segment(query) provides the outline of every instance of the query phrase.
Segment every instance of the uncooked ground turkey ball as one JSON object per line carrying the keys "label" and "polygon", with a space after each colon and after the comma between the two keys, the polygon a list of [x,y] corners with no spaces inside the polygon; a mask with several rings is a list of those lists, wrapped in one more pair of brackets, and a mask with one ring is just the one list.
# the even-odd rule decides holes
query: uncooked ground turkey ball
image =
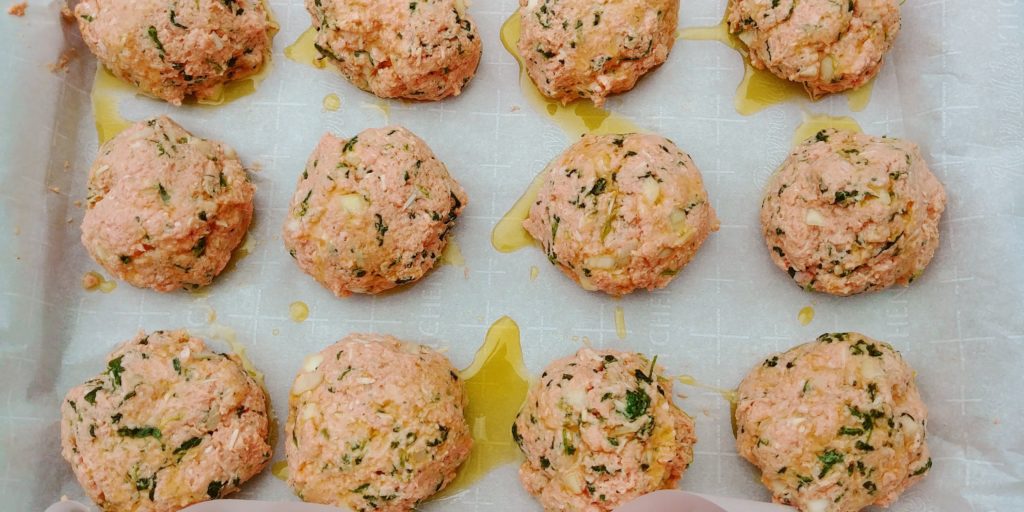
{"label": "uncooked ground turkey ball", "polygon": [[773,355],[753,369],[739,385],[736,415],[738,453],[760,469],[762,481],[777,502],[795,506],[804,512],[857,512],[872,505],[889,506],[910,486],[920,481],[932,466],[926,441],[927,411],[914,381],[915,373],[891,346],[856,333],[830,333],[780,354]]}
{"label": "uncooked ground turkey ball", "polygon": [[700,172],[689,156],[667,139],[650,133],[620,135],[586,135],[549,164],[544,171],[546,178],[523,226],[541,245],[552,262],[586,290],[599,290],[612,295],[623,295],[640,288],[650,290],[665,287],[690,260],[710,233],[718,229],[719,223],[709,203]]}
{"label": "uncooked ground turkey ball", "polygon": [[886,288],[895,284],[907,285],[924,272],[939,244],[939,222],[946,203],[945,189],[928,168],[917,146],[907,141],[831,129],[824,130],[798,146],[770,179],[766,188],[760,215],[764,235],[772,260],[802,287],[835,295],[847,295]]}
{"label": "uncooked ground turkey ball", "polygon": [[860,87],[876,76],[900,29],[899,1],[895,0],[754,0],[730,0],[727,12],[729,30],[745,43],[752,64],[759,69],[766,69],[780,78],[801,83],[813,98]]}
{"label": "uncooked ground turkey ball", "polygon": [[610,2],[595,2],[587,0],[520,0],[521,33],[517,49],[525,62],[528,74],[543,94],[564,104],[583,97],[602,107],[607,96],[632,89],[640,77],[665,61],[675,41],[679,0],[625,0]]}
{"label": "uncooked ground turkey ball", "polygon": [[99,61],[118,77],[136,86],[143,92],[177,105],[189,96],[198,99],[217,99],[224,83],[249,76],[259,71],[269,58],[272,37],[278,28],[268,18],[268,14],[261,0],[83,0],[75,6],[75,15],[84,40]]}
{"label": "uncooked ground turkey ball", "polygon": [[235,356],[216,353],[185,331],[157,331],[148,335],[141,333],[109,354],[104,372],[69,391],[61,405],[61,451],[86,493],[102,510],[110,512],[175,512],[191,504],[225,496],[239,490],[240,485],[263,470],[271,459],[267,395]]}
{"label": "uncooked ground turkey ball", "polygon": [[552,362],[531,389],[513,427],[513,435],[526,458],[520,468],[520,478],[526,490],[537,498],[546,511],[608,511],[636,497],[656,490],[674,488],[693,459],[694,421],[672,402],[672,382],[662,376],[663,369],[640,354],[610,350],[581,349],[575,355]]}
{"label": "uncooked ground turkey ball", "polygon": [[246,233],[253,215],[254,188],[234,150],[224,144],[194,136],[166,116],[135,123],[102,146],[89,172],[87,208],[82,225],[82,241],[93,259],[114,275],[130,284],[163,292],[179,289],[192,289],[209,284],[223,269]]}
{"label": "uncooked ground turkey ball", "polygon": [[303,500],[350,508],[354,510],[407,511],[443,488],[455,478],[456,470],[468,456],[472,443],[464,413],[466,398],[462,381],[449,361],[437,351],[421,345],[402,342],[392,337],[372,334],[353,334],[306,359],[291,389],[285,440],[290,484]]}
{"label": "uncooked ground turkey ball", "polygon": [[425,142],[406,129],[398,126],[366,130],[349,139],[342,139],[328,133],[320,140],[299,180],[284,227],[285,244],[301,269],[339,297],[356,293],[377,293],[417,280],[433,267],[447,244],[450,231],[467,201],[465,193]]}
{"label": "uncooked ground turkey ball", "polygon": [[319,53],[340,69],[343,75],[355,85],[380,97],[432,101],[459,94],[474,75],[482,53],[482,45],[475,23],[466,11],[466,1],[458,0],[305,0],[317,33],[315,46]]}

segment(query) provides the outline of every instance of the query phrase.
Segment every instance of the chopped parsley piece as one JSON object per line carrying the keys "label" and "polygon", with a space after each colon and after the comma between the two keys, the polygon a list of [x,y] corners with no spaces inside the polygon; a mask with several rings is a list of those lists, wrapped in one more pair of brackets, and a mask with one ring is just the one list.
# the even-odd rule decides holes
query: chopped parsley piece
{"label": "chopped parsley piece", "polygon": [[179,28],[183,29],[187,29],[188,27],[177,22],[176,19],[176,14],[175,10],[171,9],[169,12],[169,17],[171,24]]}
{"label": "chopped parsley piece", "polygon": [[538,46],[536,49],[537,52],[542,55],[545,59],[549,59],[553,58],[556,54],[556,53],[551,51],[545,50],[542,48]]}
{"label": "chopped parsley piece", "polygon": [[514,422],[511,429],[513,439],[520,448],[522,448],[522,444],[523,440],[522,436],[519,434],[517,425]]}
{"label": "chopped parsley piece", "polygon": [[834,204],[846,204],[857,200],[861,193],[857,191],[851,191],[839,190],[835,192],[834,199]]}
{"label": "chopped parsley piece", "polygon": [[100,386],[93,389],[86,394],[83,398],[90,404],[95,404],[96,394],[103,388]]}
{"label": "chopped parsley piece", "polygon": [[201,444],[202,440],[202,437],[194,437],[189,439],[184,442],[177,448],[173,452],[174,455],[178,455],[182,454],[195,447]]}
{"label": "chopped parsley piece", "polygon": [[162,184],[158,182],[158,192],[160,197],[162,201],[165,205],[169,204],[170,196],[168,192]]}
{"label": "chopped parsley piece", "polygon": [[352,150],[358,141],[358,136],[354,136],[345,143],[342,149],[342,153],[346,153]]}
{"label": "chopped parsley piece", "polygon": [[112,381],[115,389],[121,385],[121,374],[125,371],[122,365],[123,355],[108,361],[108,367],[105,373],[111,376]]}
{"label": "chopped parsley piece", "polygon": [[157,29],[153,26],[149,26],[147,32],[149,37],[152,41],[158,51],[160,55],[162,60],[165,54],[164,48],[158,36]]}
{"label": "chopped parsley piece", "polygon": [[824,478],[831,468],[835,465],[843,462],[844,458],[843,454],[833,449],[829,449],[817,457],[822,464],[822,468],[817,478]]}
{"label": "chopped parsley piece", "polygon": [[916,470],[911,473],[911,476],[918,476],[923,474],[929,471],[932,466],[932,460],[930,457],[927,462],[923,466]]}
{"label": "chopped parsley piece", "polygon": [[378,246],[382,246],[384,241],[384,237],[388,230],[388,226],[384,222],[382,216],[379,214],[375,214],[375,221],[374,226],[377,233],[377,238]]}
{"label": "chopped parsley piece", "polygon": [[117,430],[117,434],[122,437],[139,438],[152,437],[156,439],[161,439],[162,435],[161,431],[158,428],[149,426],[144,426],[142,427],[122,427]]}
{"label": "chopped parsley piece", "polygon": [[203,236],[204,237],[199,238],[195,245],[193,246],[191,250],[193,254],[196,258],[202,257],[205,253],[207,245],[207,237]]}
{"label": "chopped parsley piece", "polygon": [[626,391],[626,406],[623,415],[630,421],[634,421],[641,416],[646,414],[650,404],[651,400],[649,396],[643,389],[637,388],[638,389]]}
{"label": "chopped parsley piece", "polygon": [[851,353],[854,355],[862,355],[866,353],[872,357],[881,357],[884,353],[879,350],[875,344],[869,344],[863,340],[859,340],[855,344],[851,346]]}
{"label": "chopped parsley piece", "polygon": [[216,499],[220,497],[221,492],[224,485],[224,482],[214,480],[209,483],[207,490],[207,495],[212,499]]}
{"label": "chopped parsley piece", "polygon": [[446,441],[448,437],[449,432],[449,428],[443,425],[439,425],[440,436],[436,439],[425,442],[428,447],[435,447],[440,445]]}
{"label": "chopped parsley piece", "polygon": [[859,440],[855,443],[855,447],[860,450],[865,451],[874,451],[875,448],[871,445],[861,440]]}

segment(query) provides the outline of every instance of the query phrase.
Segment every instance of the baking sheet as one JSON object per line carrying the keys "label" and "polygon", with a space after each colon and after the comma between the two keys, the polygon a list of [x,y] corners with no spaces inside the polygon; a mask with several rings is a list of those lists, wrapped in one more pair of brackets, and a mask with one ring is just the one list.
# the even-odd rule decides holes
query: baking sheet
{"label": "baking sheet", "polygon": [[[533,372],[584,343],[656,354],[670,372],[688,374],[709,385],[732,388],[765,355],[832,330],[856,330],[893,343],[919,372],[919,385],[930,408],[929,437],[935,468],[891,509],[898,511],[1006,511],[1024,508],[1024,417],[1019,393],[1024,385],[1024,166],[1024,2],[906,1],[903,6],[903,29],[865,111],[853,114],[867,132],[917,140],[950,196],[939,250],[927,273],[911,287],[842,299],[802,292],[770,263],[757,224],[760,191],[769,173],[787,154],[791,136],[805,111],[847,116],[845,97],[788,103],[745,118],[733,111],[733,92],[743,72],[736,53],[715,42],[679,41],[666,64],[607,106],[645,128],[664,134],[689,152],[702,170],[722,227],[668,289],[616,299],[584,292],[555,271],[537,249],[501,255],[489,246],[490,229],[547,161],[569,144],[568,136],[527,104],[517,84],[518,67],[497,38],[500,25],[516,8],[514,0],[477,0],[471,7],[486,47],[478,75],[460,97],[432,105],[391,102],[387,118],[378,101],[332,73],[289,61],[281,53],[310,23],[301,1],[270,2],[282,29],[275,39],[273,70],[255,94],[219,108],[171,106],[139,97],[122,98],[121,113],[131,119],[167,113],[193,132],[230,143],[251,167],[258,190],[251,252],[202,295],[159,294],[122,284],[110,294],[81,290],[82,274],[98,269],[78,242],[86,173],[97,146],[88,97],[96,64],[84,50],[63,74],[47,70],[66,44],[81,45],[76,30],[61,28],[57,2],[31,1],[24,19],[0,13],[0,75],[2,82],[0,152],[0,499],[5,510],[41,510],[62,495],[85,499],[59,452],[58,403],[67,389],[100,371],[105,353],[140,329],[187,327],[203,334],[212,309],[219,323],[233,329],[265,377],[278,414],[286,411],[287,389],[303,357],[353,331],[377,331],[445,347],[456,366],[467,366],[490,324],[505,314],[519,322],[527,367]],[[455,232],[466,267],[444,266],[402,293],[338,300],[295,268],[278,235],[287,204],[305,159],[324,130],[345,136],[390,122],[403,124],[424,137],[466,189],[471,201]],[[716,393],[677,386],[687,396],[678,401],[697,420],[696,456],[680,487],[702,493],[767,499],[753,469],[735,454],[726,404]],[[472,488],[424,510],[538,510],[509,465],[494,471]],[[720,19],[724,0],[685,0],[679,26],[713,25]],[[266,472],[244,486],[241,498],[295,499],[285,484]],[[298,299],[308,303],[311,316],[301,324],[288,319],[288,304]],[[623,307],[628,337],[617,339],[614,308]],[[800,326],[795,315],[808,304],[818,313],[810,326]],[[320,104],[329,92],[341,97],[341,109],[327,113]],[[535,282],[529,279],[531,266],[541,269]],[[274,461],[284,455],[279,441]]]}

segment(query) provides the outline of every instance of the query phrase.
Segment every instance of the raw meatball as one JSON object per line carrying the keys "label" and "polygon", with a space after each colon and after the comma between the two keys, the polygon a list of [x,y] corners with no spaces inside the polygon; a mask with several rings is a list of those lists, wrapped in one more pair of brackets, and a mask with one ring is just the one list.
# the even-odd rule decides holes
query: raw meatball
{"label": "raw meatball", "polygon": [[693,420],[672,402],[672,382],[661,375],[663,369],[639,354],[609,350],[580,349],[575,355],[553,362],[530,391],[513,427],[513,436],[526,457],[520,468],[520,478],[526,490],[537,498],[547,511],[610,510],[636,497],[656,490],[674,488],[693,459],[692,448],[696,441]]}
{"label": "raw meatball", "polygon": [[544,95],[565,104],[581,98],[588,98],[600,108],[608,95],[627,91],[633,88],[639,78],[665,61],[675,41],[679,0],[625,0],[613,2],[595,2],[587,0],[519,0],[521,28],[518,50],[525,62],[528,74]]}
{"label": "raw meatball", "polygon": [[130,284],[163,292],[181,288],[193,289],[209,284],[223,269],[248,229],[253,213],[254,188],[234,150],[224,144],[194,136],[169,118],[161,116],[134,124],[102,146],[89,172],[87,209],[82,225],[82,242],[94,260],[114,275]]}
{"label": "raw meatball", "polygon": [[443,488],[455,478],[457,469],[468,457],[472,443],[464,413],[467,402],[462,382],[451,364],[443,355],[425,346],[402,342],[392,337],[372,334],[352,334],[306,360],[291,389],[286,448],[290,484],[303,500],[361,510],[407,511]]}
{"label": "raw meatball", "polygon": [[551,261],[586,290],[599,290],[612,295],[627,294],[638,288],[655,289],[665,287],[693,256],[709,234],[718,229],[718,221],[709,203],[700,172],[689,156],[667,139],[651,134],[587,135],[550,163],[544,171],[547,177],[523,226],[542,246]]}
{"label": "raw meatball", "polygon": [[921,479],[932,465],[926,441],[927,411],[914,382],[915,373],[891,346],[856,333],[830,333],[781,354],[773,355],[751,371],[739,386],[736,416],[738,452],[762,471],[762,481],[777,502],[796,506],[804,512],[855,512],[872,505],[889,506],[906,489]]}
{"label": "raw meatball", "polygon": [[730,32],[737,35],[747,47],[751,64],[759,69],[764,69],[781,78],[802,84],[812,98],[860,87],[872,79],[878,72],[900,29],[900,13],[898,0],[772,0],[731,0],[726,11]]}
{"label": "raw meatball", "polygon": [[118,77],[138,87],[143,92],[179,106],[187,96],[201,100],[219,98],[223,83],[249,76],[259,71],[269,58],[271,39],[278,27],[270,21],[261,0],[80,0],[74,11],[84,40],[99,61]]}
{"label": "raw meatball", "polygon": [[325,134],[310,157],[298,183],[284,228],[285,244],[301,269],[338,296],[360,293],[374,294],[417,280],[432,268],[448,242],[448,235],[467,201],[463,189],[450,175],[425,142],[402,126],[366,130],[348,140]]}
{"label": "raw meatball", "polygon": [[768,182],[761,208],[761,223],[772,260],[802,287],[835,295],[848,295],[885,288],[895,284],[907,285],[922,274],[933,256],[939,243],[938,225],[946,200],[944,188],[928,168],[916,145],[906,141],[831,129],[822,131],[796,148]]}
{"label": "raw meatball", "polygon": [[70,390],[61,405],[61,450],[87,494],[104,512],[174,512],[194,503],[222,497],[239,490],[240,485],[264,469],[271,457],[267,395],[245,370],[237,356],[211,352],[203,342],[184,331],[157,331],[148,335],[141,333],[108,355],[105,372]]}
{"label": "raw meatball", "polygon": [[433,101],[459,94],[474,75],[482,53],[482,46],[476,27],[466,11],[464,0],[306,0],[305,4],[317,33],[315,46],[319,53],[339,68],[344,76],[355,85],[380,97]]}

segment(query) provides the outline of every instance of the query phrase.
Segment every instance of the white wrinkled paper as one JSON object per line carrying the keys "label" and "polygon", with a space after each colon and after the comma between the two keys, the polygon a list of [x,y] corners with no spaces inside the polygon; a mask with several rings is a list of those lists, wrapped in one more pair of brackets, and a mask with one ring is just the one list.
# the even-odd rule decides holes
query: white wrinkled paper
{"label": "white wrinkled paper", "polygon": [[[383,296],[337,299],[296,268],[282,245],[280,229],[298,173],[323,131],[347,136],[388,122],[378,99],[354,88],[336,74],[286,60],[282,53],[310,23],[299,0],[270,3],[283,29],[275,38],[273,70],[255,94],[220,108],[176,107],[137,97],[122,98],[121,113],[132,119],[167,113],[198,135],[226,141],[251,168],[258,189],[252,253],[215,281],[206,295],[161,294],[121,284],[110,294],[83,291],[82,274],[97,269],[79,242],[86,173],[97,148],[89,96],[96,61],[83,49],[64,74],[47,70],[66,44],[82,47],[75,28],[61,28],[57,1],[31,0],[24,19],[0,13],[0,75],[4,84],[0,110],[0,327],[0,509],[15,511],[43,510],[62,496],[88,501],[59,452],[59,402],[69,388],[102,371],[105,353],[140,329],[187,328],[209,333],[211,309],[218,324],[233,329],[266,379],[279,420],[287,411],[287,389],[303,358],[352,331],[377,331],[444,347],[457,367],[467,366],[490,324],[505,314],[519,322],[527,367],[533,372],[584,344],[654,353],[671,373],[687,374],[710,386],[732,387],[768,354],[835,330],[855,330],[893,343],[918,372],[921,391],[930,408],[929,438],[934,464],[931,474],[891,508],[896,511],[1010,511],[1024,508],[1024,418],[1020,396],[1024,382],[1024,142],[1024,1],[971,2],[908,0],[903,4],[903,30],[876,84],[868,109],[852,114],[869,133],[906,137],[918,142],[949,194],[938,253],[925,275],[910,287],[842,299],[803,292],[770,262],[757,226],[761,189],[771,171],[783,160],[803,112],[849,115],[844,97],[783,104],[746,118],[733,111],[733,92],[743,73],[737,53],[713,41],[678,41],[668,61],[631,92],[609,100],[609,108],[676,141],[699,165],[722,226],[668,289],[616,299],[583,291],[559,273],[533,248],[503,255],[490,248],[490,229],[547,161],[570,144],[567,136],[525,101],[519,89],[517,65],[498,40],[499,25],[517,8],[515,0],[478,0],[469,8],[484,37],[485,52],[478,75],[460,97],[435,104],[388,102],[390,122],[403,124],[424,138],[467,190],[470,202],[454,233],[467,266],[442,266],[412,288]],[[764,500],[768,498],[753,468],[735,454],[726,402],[713,392],[677,385],[678,401],[697,421],[696,456],[680,488],[701,493]],[[538,510],[511,466],[499,468],[462,494],[422,507],[427,510]],[[714,25],[720,18],[725,0],[683,0],[680,26]],[[287,486],[268,471],[246,484],[237,498],[296,500]],[[287,306],[298,299],[310,305],[309,320],[293,323]],[[614,308],[623,307],[628,339],[617,339]],[[341,109],[330,113],[320,106],[328,92],[340,95]],[[810,326],[800,326],[795,316],[807,304],[817,312]],[[273,460],[284,457],[280,439]]]}

